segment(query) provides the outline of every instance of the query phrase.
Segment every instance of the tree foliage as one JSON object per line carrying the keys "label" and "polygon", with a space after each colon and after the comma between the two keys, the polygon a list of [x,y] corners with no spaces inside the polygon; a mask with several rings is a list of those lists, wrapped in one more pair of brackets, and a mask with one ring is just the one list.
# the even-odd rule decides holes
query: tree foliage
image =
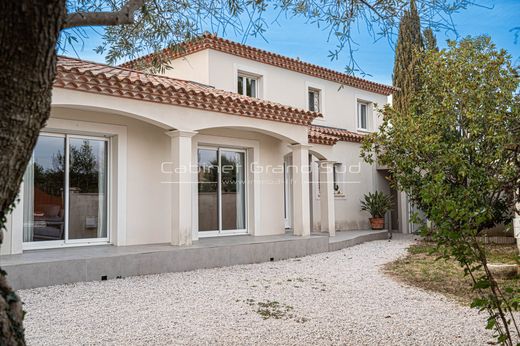
{"label": "tree foliage", "polygon": [[490,313],[488,327],[494,329],[500,342],[511,345],[520,332],[511,311],[519,309],[520,292],[498,286],[487,266],[486,250],[477,240],[477,236],[484,228],[511,221],[519,196],[515,194],[520,184],[520,172],[518,142],[520,130],[520,97],[517,92],[520,84],[517,71],[513,68],[509,55],[503,50],[498,50],[488,37],[462,39],[459,43],[449,41],[448,48],[440,51],[429,50],[421,54],[418,71],[424,82],[413,98],[410,109],[402,111],[389,107],[384,108],[384,120],[379,132],[368,137],[363,144],[362,156],[370,163],[375,159],[388,166],[397,188],[407,193],[412,202],[420,208],[434,225],[433,236],[444,256],[454,257],[473,279],[474,287],[481,295],[472,305]]}
{"label": "tree foliage", "polygon": [[[244,36],[261,36],[281,18],[291,18],[298,17],[306,19],[308,23],[324,31],[326,38],[337,44],[329,53],[330,58],[337,59],[342,51],[347,51],[346,69],[348,73],[363,72],[355,59],[355,52],[358,45],[354,38],[355,34],[360,27],[365,27],[374,40],[385,39],[392,43],[401,17],[410,4],[410,0],[349,0],[343,1],[315,0],[226,0],[222,1],[204,0],[193,1],[189,0],[172,1],[168,0],[133,0],[137,3],[141,1],[134,14],[135,20],[130,24],[108,26],[102,35],[102,41],[95,51],[105,54],[107,63],[113,64],[158,51],[164,48],[174,48],[181,42],[192,39],[205,31],[220,33],[232,32]],[[453,30],[452,14],[478,3],[472,0],[416,0],[416,10],[434,27],[441,30]],[[67,0],[68,13],[103,13],[107,11],[119,12],[129,0]],[[75,41],[85,36],[83,29],[74,29],[63,31],[61,46],[67,49],[73,49]],[[165,54],[156,54],[151,62],[155,69],[163,68],[169,57]]]}
{"label": "tree foliage", "polygon": [[423,32],[423,36],[424,48],[427,50],[434,50],[438,51],[437,41],[433,31],[431,27],[427,27]]}
{"label": "tree foliage", "polygon": [[405,11],[401,19],[399,27],[399,34],[395,54],[395,58],[393,74],[393,85],[401,89],[393,94],[393,102],[394,108],[398,111],[406,111],[410,105],[411,100],[420,87],[420,82],[417,71],[419,55],[418,53],[423,49],[423,43],[421,33],[421,26],[419,14],[414,0],[410,1],[410,9]]}

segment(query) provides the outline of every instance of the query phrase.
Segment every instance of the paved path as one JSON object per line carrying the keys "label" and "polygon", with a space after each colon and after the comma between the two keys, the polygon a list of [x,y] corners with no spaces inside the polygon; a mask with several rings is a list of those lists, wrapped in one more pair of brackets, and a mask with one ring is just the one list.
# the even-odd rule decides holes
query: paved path
{"label": "paved path", "polygon": [[397,239],[392,241],[375,241],[339,251],[284,261],[181,273],[163,274],[99,282],[83,283],[20,291],[26,310],[26,333],[30,345],[197,345],[201,344],[244,345],[377,345],[481,345],[490,340],[490,334],[483,329],[485,316],[451,302],[444,297],[400,284],[380,273],[380,265],[393,260],[404,253],[411,240]]}

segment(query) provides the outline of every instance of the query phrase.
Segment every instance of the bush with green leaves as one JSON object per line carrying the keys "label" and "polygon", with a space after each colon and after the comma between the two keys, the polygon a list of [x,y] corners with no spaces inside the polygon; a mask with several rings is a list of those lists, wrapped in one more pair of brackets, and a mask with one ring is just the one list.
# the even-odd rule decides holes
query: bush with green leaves
{"label": "bush with green leaves", "polygon": [[519,198],[517,192],[520,182],[520,103],[518,70],[513,67],[510,56],[503,50],[498,50],[488,37],[464,38],[459,42],[448,42],[448,47],[440,51],[431,50],[420,53],[418,71],[422,86],[414,96],[410,110],[400,113],[388,105],[383,112],[383,122],[378,131],[365,139],[361,155],[368,163],[376,159],[389,168],[394,186],[407,193],[412,203],[422,210],[434,226],[433,238],[444,256],[456,259],[472,279],[473,287],[480,295],[471,305],[489,313],[488,328],[495,330],[498,343],[513,345],[520,340],[520,332],[513,313],[520,305],[520,292],[497,284],[487,266],[486,248],[477,241],[477,235],[485,228],[512,220]]}
{"label": "bush with green leaves", "polygon": [[369,212],[373,218],[383,218],[387,211],[389,211],[392,207],[392,202],[390,197],[382,192],[376,190],[375,194],[370,192],[364,195],[364,199],[361,202],[361,210]]}

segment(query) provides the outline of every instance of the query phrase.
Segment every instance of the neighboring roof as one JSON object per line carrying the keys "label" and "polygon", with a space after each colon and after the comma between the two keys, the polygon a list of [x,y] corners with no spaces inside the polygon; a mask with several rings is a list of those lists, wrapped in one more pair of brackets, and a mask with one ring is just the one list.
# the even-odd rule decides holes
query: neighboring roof
{"label": "neighboring roof", "polygon": [[309,143],[316,144],[333,145],[340,141],[353,142],[358,143],[362,141],[364,135],[349,131],[344,129],[324,126],[311,125],[309,128],[309,132],[308,136],[309,140]]}
{"label": "neighboring roof", "polygon": [[[162,51],[173,59],[188,55],[206,49],[211,49],[282,68],[293,71],[328,80],[349,86],[384,95],[389,95],[397,90],[395,87],[389,86],[335,71],[330,69],[298,60],[242,44],[218,37],[216,35],[205,33],[200,38],[180,44],[175,50],[168,48]],[[123,67],[136,67],[141,63],[151,61],[155,53],[153,53],[122,64]]]}
{"label": "neighboring roof", "polygon": [[312,112],[291,107],[272,102],[249,97],[213,88],[213,87],[193,82],[155,75],[133,70],[65,57],[58,57],[57,74],[54,84],[55,87],[139,100],[180,106],[275,121],[307,126],[317,117],[321,117],[320,113]]}

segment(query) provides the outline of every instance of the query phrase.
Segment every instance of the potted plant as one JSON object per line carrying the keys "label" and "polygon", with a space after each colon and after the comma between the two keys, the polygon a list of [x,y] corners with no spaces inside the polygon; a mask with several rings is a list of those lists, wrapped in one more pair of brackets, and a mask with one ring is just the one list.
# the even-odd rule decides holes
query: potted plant
{"label": "potted plant", "polygon": [[392,202],[390,196],[385,195],[383,192],[376,191],[375,193],[368,193],[368,195],[364,195],[364,200],[361,201],[361,210],[369,212],[371,214],[371,218],[369,218],[370,223],[373,230],[379,230],[384,229],[385,224],[384,219],[386,212],[392,208]]}

